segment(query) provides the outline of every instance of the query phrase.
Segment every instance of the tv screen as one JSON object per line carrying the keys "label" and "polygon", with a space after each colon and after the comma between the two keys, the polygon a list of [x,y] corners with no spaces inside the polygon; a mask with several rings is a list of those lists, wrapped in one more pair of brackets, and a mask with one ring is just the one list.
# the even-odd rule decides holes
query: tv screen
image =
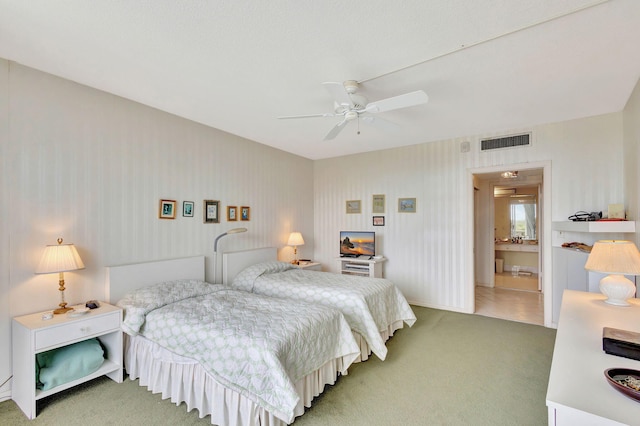
{"label": "tv screen", "polygon": [[340,255],[343,256],[375,256],[375,232],[353,231],[340,231]]}

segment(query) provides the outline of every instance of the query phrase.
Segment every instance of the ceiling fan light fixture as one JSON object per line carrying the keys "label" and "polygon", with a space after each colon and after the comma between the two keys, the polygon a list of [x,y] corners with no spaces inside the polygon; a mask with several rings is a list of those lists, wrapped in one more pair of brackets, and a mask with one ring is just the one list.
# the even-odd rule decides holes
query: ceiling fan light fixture
{"label": "ceiling fan light fixture", "polygon": [[358,82],[354,80],[347,80],[343,82],[343,85],[348,94],[354,94],[358,90],[359,86]]}
{"label": "ceiling fan light fixture", "polygon": [[398,125],[380,118],[367,117],[367,113],[381,113],[427,103],[428,97],[424,91],[420,90],[380,100],[370,103],[366,97],[358,93],[359,83],[354,80],[347,80],[342,83],[334,82],[326,82],[322,83],[325,88],[334,100],[334,113],[300,115],[294,116],[282,116],[277,118],[284,119],[343,116],[343,120],[335,125],[323,139],[330,140],[335,138],[345,126],[349,122],[362,118],[368,124],[386,131],[398,130]]}
{"label": "ceiling fan light fixture", "polygon": [[354,120],[358,118],[358,114],[356,111],[350,110],[345,113],[345,119],[346,121],[350,121]]}

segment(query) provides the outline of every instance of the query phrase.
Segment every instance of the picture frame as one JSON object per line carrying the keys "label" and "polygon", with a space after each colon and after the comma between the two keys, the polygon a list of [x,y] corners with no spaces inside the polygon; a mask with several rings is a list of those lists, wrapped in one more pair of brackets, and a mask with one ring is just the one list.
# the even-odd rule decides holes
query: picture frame
{"label": "picture frame", "polygon": [[372,197],[372,213],[377,214],[385,213],[385,195],[383,194],[374,194]]}
{"label": "picture frame", "polygon": [[373,216],[373,226],[385,226],[385,216]]}
{"label": "picture frame", "polygon": [[161,199],[159,207],[159,219],[175,219],[176,213],[176,200],[169,200]]}
{"label": "picture frame", "polygon": [[240,209],[240,220],[243,221],[249,221],[250,219],[250,207],[246,206],[241,206]]}
{"label": "picture frame", "polygon": [[195,203],[191,201],[183,201],[183,211],[182,213],[183,217],[193,217],[194,215],[194,205]]}
{"label": "picture frame", "polygon": [[398,212],[401,213],[415,213],[416,211],[416,198],[399,198],[398,201]]}
{"label": "picture frame", "polygon": [[361,200],[347,200],[346,203],[346,213],[349,214],[357,214],[361,213]]}
{"label": "picture frame", "polygon": [[238,220],[237,215],[237,207],[235,206],[227,206],[227,221],[236,221]]}
{"label": "picture frame", "polygon": [[204,209],[203,213],[204,217],[204,223],[219,223],[219,201],[215,200],[204,200],[203,205],[204,203]]}

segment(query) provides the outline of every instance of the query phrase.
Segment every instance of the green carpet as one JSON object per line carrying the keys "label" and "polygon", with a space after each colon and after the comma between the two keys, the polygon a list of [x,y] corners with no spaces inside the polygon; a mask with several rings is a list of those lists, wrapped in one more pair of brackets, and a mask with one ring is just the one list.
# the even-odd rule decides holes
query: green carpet
{"label": "green carpet", "polygon": [[[347,376],[341,377],[335,385],[328,387],[309,410],[295,421],[295,426],[343,425],[547,425],[545,398],[555,336],[554,329],[491,318],[418,307],[413,307],[418,320],[413,327],[400,329],[388,342],[389,354],[383,363],[374,355],[366,362],[352,365]],[[38,402],[38,418],[29,422],[13,401],[0,402],[0,425],[156,425],[160,424],[201,425],[210,424],[209,416],[200,419],[196,410],[187,413],[184,403],[179,407],[139,386],[137,381],[126,380],[121,385],[103,377]]]}

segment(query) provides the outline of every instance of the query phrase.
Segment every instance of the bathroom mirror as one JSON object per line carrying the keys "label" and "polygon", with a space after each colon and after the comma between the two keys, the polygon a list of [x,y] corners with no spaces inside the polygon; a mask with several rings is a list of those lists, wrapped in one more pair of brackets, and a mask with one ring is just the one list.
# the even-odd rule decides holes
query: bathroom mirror
{"label": "bathroom mirror", "polygon": [[510,205],[510,220],[511,238],[520,238],[524,240],[537,240],[537,205],[535,195],[528,198],[512,199]]}
{"label": "bathroom mirror", "polygon": [[537,205],[537,187],[522,187],[518,188],[503,189],[494,192],[495,218],[495,238],[504,241],[515,238],[520,238],[524,240],[537,240],[537,227],[538,222]]}

